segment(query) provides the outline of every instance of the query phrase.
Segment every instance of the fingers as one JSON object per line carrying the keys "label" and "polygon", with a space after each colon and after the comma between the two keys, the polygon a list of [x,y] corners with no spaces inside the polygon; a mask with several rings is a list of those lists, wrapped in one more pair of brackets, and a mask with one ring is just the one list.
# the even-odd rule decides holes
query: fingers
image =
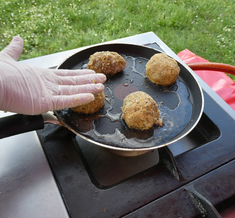
{"label": "fingers", "polygon": [[104,90],[104,85],[100,83],[96,84],[89,84],[85,85],[71,86],[67,85],[63,86],[60,86],[60,89],[58,94],[63,95],[71,95],[83,93],[89,93],[96,94]]}
{"label": "fingers", "polygon": [[3,55],[10,57],[8,58],[12,58],[16,61],[18,60],[23,50],[23,41],[21,37],[17,36],[15,36],[7,47],[2,50],[1,54],[5,54]]}
{"label": "fingers", "polygon": [[58,83],[61,85],[81,85],[85,84],[100,83],[104,83],[106,80],[106,76],[104,74],[96,73],[95,74],[91,74],[78,76],[66,76],[60,77],[59,75],[58,81],[59,79]]}
{"label": "fingers", "polygon": [[57,70],[53,70],[53,72],[57,75],[62,77],[63,76],[77,76],[91,74],[95,74],[96,72],[92,70],[85,69],[71,70],[64,70],[61,69]]}
{"label": "fingers", "polygon": [[94,95],[89,93],[84,93],[86,94],[80,94],[67,96],[65,95],[59,96],[55,96],[52,98],[53,108],[49,110],[62,110],[60,109],[75,107],[79,105],[88,104],[90,102],[94,100]]}

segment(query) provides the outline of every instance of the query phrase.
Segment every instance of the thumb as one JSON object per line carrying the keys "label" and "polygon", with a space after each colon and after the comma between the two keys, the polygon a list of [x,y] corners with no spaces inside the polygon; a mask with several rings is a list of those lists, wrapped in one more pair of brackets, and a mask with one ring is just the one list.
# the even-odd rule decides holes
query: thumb
{"label": "thumb", "polygon": [[8,46],[4,48],[1,52],[1,54],[10,58],[12,58],[16,61],[18,60],[23,50],[23,41],[21,37],[19,36],[14,36],[12,40]]}

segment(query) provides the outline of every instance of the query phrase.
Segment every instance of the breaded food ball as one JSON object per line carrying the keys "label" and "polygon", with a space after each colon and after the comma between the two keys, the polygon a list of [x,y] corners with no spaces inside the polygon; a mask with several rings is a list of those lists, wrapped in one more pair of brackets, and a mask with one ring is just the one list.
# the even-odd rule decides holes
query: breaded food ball
{"label": "breaded food ball", "polygon": [[158,123],[159,113],[158,105],[157,104],[153,99],[153,98],[146,93],[141,91],[137,91],[132,93],[125,97],[123,104],[122,111],[122,117],[125,121],[128,127],[131,128],[141,130],[145,130],[149,129],[156,123]]}
{"label": "breaded food ball", "polygon": [[177,79],[179,75],[180,69],[177,62],[172,58],[163,53],[159,53],[152,56],[150,60],[147,62],[146,67],[146,74],[150,81],[151,81],[156,84],[161,85],[168,86],[173,84]]}
{"label": "breaded food ball", "polygon": [[73,108],[70,108],[74,111],[79,113],[88,114],[92,114],[100,110],[103,106],[105,102],[105,98],[104,93],[103,91],[93,96],[96,98],[91,102],[87,104],[78,106]]}
{"label": "breaded food ball", "polygon": [[93,70],[97,73],[102,73],[106,75],[107,77],[111,77],[117,73],[123,71],[126,65],[126,62],[124,58],[116,52],[104,51],[100,52],[97,52],[90,56],[88,64],[87,63],[87,68]]}

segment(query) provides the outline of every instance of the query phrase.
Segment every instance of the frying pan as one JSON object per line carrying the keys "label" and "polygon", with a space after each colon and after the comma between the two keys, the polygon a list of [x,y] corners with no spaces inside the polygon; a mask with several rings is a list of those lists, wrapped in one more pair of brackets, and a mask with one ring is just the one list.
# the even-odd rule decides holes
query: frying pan
{"label": "frying pan", "polygon": [[[111,44],[103,44],[87,48],[74,54],[62,62],[57,68],[60,69],[85,69],[91,55],[98,51],[114,51],[123,56],[127,63],[125,69],[109,79],[104,83],[105,87],[105,105],[99,112],[91,115],[84,115],[73,112],[70,108],[53,112],[61,124],[82,138],[92,143],[112,150],[112,151],[125,156],[133,156],[141,154],[151,150],[166,146],[179,140],[187,135],[196,126],[200,119],[204,108],[204,99],[201,87],[195,77],[185,66],[178,62],[180,69],[180,73],[176,82],[172,85],[167,87],[154,84],[145,76],[145,65],[152,56],[162,51],[140,45],[120,43],[115,43]],[[125,96],[134,91],[143,91],[149,94],[158,104],[163,125],[161,126],[154,125],[150,130],[141,131],[129,129],[123,120],[121,110]]]}
{"label": "frying pan", "polygon": [[[156,149],[170,144],[186,136],[197,124],[203,112],[204,102],[203,94],[200,86],[193,74],[178,62],[180,69],[180,74],[176,82],[172,86],[165,87],[154,84],[145,76],[145,65],[152,56],[157,53],[161,53],[161,51],[147,47],[138,45],[121,43],[114,43],[95,46],[85,49],[71,56],[58,66],[58,69],[81,69],[86,68],[90,56],[98,51],[114,51],[123,56],[127,64],[123,71],[110,78],[104,83],[105,87],[104,91],[106,98],[105,105],[100,112],[92,115],[82,115],[72,111],[71,109],[66,109],[59,111],[55,111],[55,115],[62,124],[84,139],[103,147],[108,148],[120,153],[119,151],[134,151],[138,153],[143,153],[149,150]],[[121,109],[123,103],[123,99],[130,93],[135,91],[143,91],[147,93],[158,103],[160,111],[160,117],[163,123],[162,127],[158,126],[154,126],[149,130],[141,131],[129,129],[122,118]]]}

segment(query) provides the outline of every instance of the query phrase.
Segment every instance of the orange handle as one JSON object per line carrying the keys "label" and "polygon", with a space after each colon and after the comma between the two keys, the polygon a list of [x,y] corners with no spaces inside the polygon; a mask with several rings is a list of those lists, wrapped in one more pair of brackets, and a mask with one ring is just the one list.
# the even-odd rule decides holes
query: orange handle
{"label": "orange handle", "polygon": [[193,70],[206,70],[221,71],[225,73],[226,73],[230,74],[235,75],[235,66],[230,65],[226,64],[219,63],[207,62],[199,62],[197,63],[188,63],[187,65]]}

